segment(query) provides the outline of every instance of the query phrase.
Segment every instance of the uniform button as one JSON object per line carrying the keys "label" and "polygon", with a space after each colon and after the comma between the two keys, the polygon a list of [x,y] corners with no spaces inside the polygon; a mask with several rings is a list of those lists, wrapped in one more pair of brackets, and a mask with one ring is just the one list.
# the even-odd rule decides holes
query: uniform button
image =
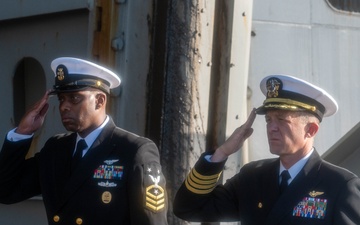
{"label": "uniform button", "polygon": [[53,218],[54,223],[55,222],[59,222],[60,221],[60,217],[57,215],[56,214]]}
{"label": "uniform button", "polygon": [[83,222],[84,221],[80,218],[77,218],[76,220],[76,224],[81,225]]}

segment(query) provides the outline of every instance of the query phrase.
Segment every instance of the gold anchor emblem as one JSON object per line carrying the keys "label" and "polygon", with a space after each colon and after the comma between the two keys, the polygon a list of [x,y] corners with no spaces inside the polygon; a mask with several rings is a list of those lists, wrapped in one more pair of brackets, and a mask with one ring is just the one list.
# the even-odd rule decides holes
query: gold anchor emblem
{"label": "gold anchor emblem", "polygon": [[275,98],[278,97],[279,93],[277,92],[279,92],[280,84],[281,84],[278,80],[274,79],[271,79],[267,81],[267,86],[266,84],[267,90],[267,97],[271,98]]}
{"label": "gold anchor emblem", "polygon": [[58,80],[62,81],[64,78],[64,73],[63,68],[58,68],[57,72],[57,76]]}

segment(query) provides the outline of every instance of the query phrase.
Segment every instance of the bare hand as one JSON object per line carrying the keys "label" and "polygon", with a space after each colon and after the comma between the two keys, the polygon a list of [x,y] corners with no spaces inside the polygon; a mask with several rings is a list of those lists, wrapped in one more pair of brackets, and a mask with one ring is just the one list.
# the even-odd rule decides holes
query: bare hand
{"label": "bare hand", "polygon": [[38,102],[33,105],[29,111],[25,114],[21,120],[19,125],[15,132],[20,134],[24,134],[28,135],[32,134],[38,130],[42,125],[44,121],[47,111],[49,106],[48,101],[49,96],[48,95],[49,91],[47,91],[43,97]]}
{"label": "bare hand", "polygon": [[242,126],[238,127],[226,141],[218,148],[216,150],[211,159],[212,162],[219,162],[225,160],[227,157],[236,152],[242,147],[245,140],[249,137],[250,137],[253,132],[253,128],[251,127],[256,117],[255,110],[256,109],[253,109],[250,114],[247,120]]}

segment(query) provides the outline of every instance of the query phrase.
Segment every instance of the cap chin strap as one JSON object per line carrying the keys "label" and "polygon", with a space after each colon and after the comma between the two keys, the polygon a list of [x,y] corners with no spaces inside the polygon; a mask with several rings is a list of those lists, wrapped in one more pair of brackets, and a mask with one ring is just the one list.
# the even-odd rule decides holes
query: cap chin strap
{"label": "cap chin strap", "polygon": [[263,106],[265,108],[276,108],[285,110],[298,111],[309,111],[316,115],[321,120],[323,117],[324,113],[319,110],[318,110],[316,106],[311,105],[301,102],[289,99],[277,98],[269,98],[264,101]]}
{"label": "cap chin strap", "polygon": [[270,103],[282,103],[291,106],[297,106],[308,110],[314,112],[318,111],[317,110],[316,106],[311,105],[301,102],[289,99],[277,98],[269,98],[264,101],[264,105]]}
{"label": "cap chin strap", "polygon": [[54,86],[55,91],[67,91],[84,89],[87,87],[91,87],[99,89],[105,91],[106,93],[110,93],[110,89],[109,86],[102,82],[98,80],[96,81],[88,79],[84,79],[82,80],[78,80],[64,85],[60,85]]}

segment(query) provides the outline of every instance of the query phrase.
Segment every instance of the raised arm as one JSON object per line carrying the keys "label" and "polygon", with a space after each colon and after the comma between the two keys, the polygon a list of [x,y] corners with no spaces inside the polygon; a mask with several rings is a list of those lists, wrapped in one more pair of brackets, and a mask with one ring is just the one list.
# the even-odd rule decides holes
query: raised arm
{"label": "raised arm", "polygon": [[251,127],[256,117],[255,110],[256,109],[253,109],[250,114],[247,120],[242,126],[238,127],[228,139],[219,147],[216,150],[211,158],[212,163],[213,162],[219,162],[224,161],[227,157],[236,152],[241,148],[245,140],[249,137],[250,137],[253,132],[253,128]]}
{"label": "raised arm", "polygon": [[29,135],[34,133],[35,132],[41,127],[43,123],[49,106],[48,101],[49,95],[49,91],[47,91],[41,99],[32,106],[22,118],[16,130],[16,133]]}

